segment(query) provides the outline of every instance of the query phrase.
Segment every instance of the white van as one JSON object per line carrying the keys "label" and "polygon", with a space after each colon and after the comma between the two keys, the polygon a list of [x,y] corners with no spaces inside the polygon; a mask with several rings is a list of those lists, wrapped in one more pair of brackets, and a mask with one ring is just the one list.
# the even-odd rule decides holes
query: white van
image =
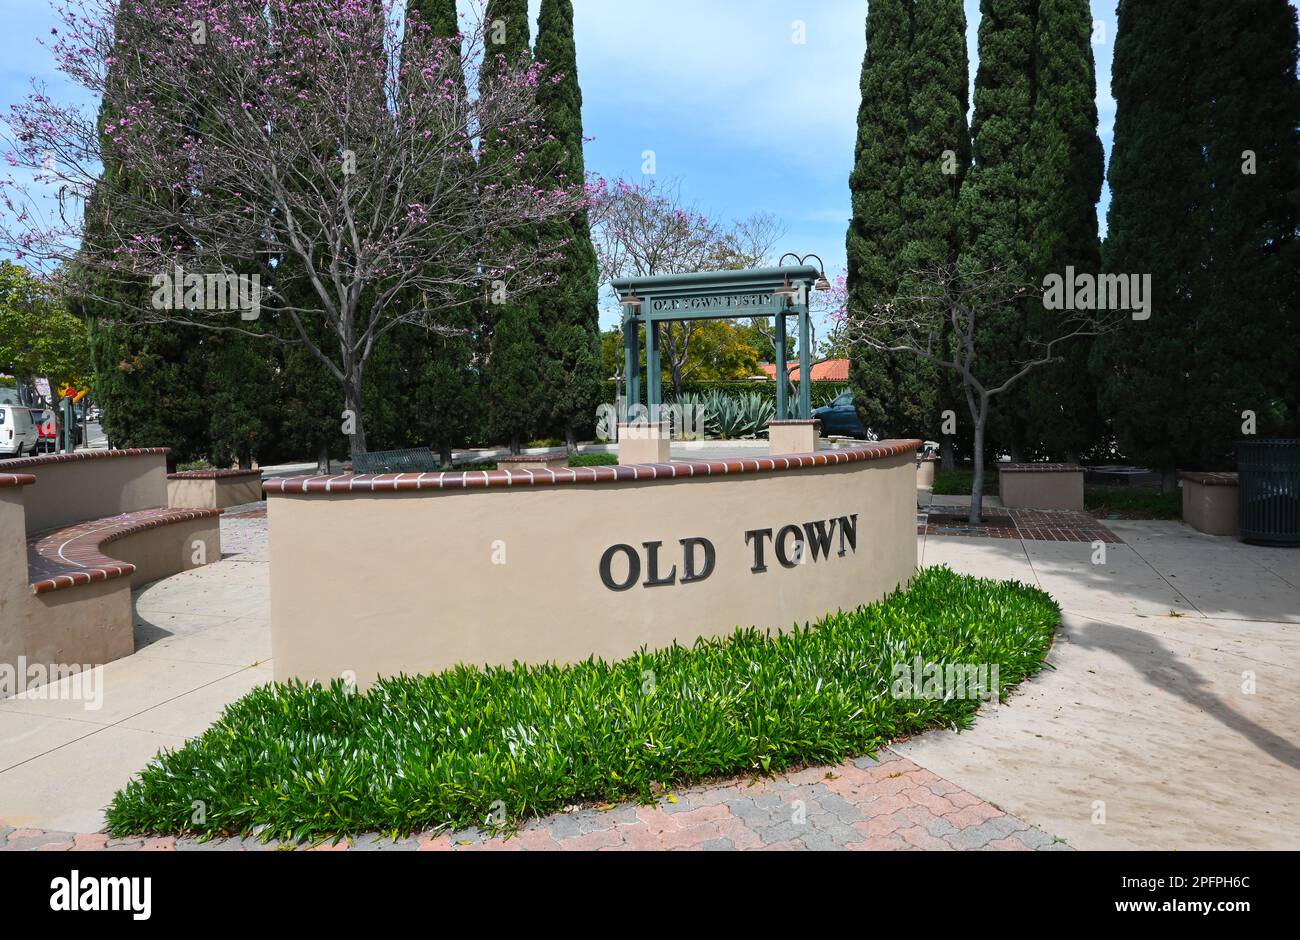
{"label": "white van", "polygon": [[0,404],[0,456],[14,456],[35,455],[38,449],[39,433],[37,426],[28,407],[15,404]]}

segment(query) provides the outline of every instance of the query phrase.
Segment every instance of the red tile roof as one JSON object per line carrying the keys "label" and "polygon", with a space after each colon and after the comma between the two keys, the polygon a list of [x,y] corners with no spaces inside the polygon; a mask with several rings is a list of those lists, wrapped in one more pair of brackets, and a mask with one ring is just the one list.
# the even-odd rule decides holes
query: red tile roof
{"label": "red tile roof", "polygon": [[[823,381],[844,382],[849,381],[849,373],[850,361],[846,359],[829,359],[814,364],[811,371],[813,382]],[[791,382],[800,382],[799,364],[794,362],[788,364]],[[775,364],[765,363],[760,366],[770,380],[775,380],[776,370]]]}

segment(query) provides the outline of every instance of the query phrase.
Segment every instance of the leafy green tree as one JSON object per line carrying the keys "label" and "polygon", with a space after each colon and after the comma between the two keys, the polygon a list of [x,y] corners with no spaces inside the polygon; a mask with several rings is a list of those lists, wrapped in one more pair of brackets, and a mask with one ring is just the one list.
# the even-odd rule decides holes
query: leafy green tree
{"label": "leafy green tree", "polygon": [[[853,212],[847,239],[847,316],[855,321],[876,305],[888,302],[907,287],[910,272],[953,261],[958,248],[957,202],[970,161],[966,21],[961,0],[878,0],[868,6],[867,50],[863,66],[855,166],[850,178]],[[935,434],[937,413],[949,405],[952,383],[930,364],[886,353],[863,343],[854,357],[850,378],[864,425],[893,434]]]}
{"label": "leafy green tree", "polygon": [[1232,466],[1232,443],[1241,436],[1244,411],[1254,411],[1260,433],[1294,433],[1297,377],[1295,329],[1300,142],[1295,132],[1300,116],[1296,74],[1297,12],[1283,0],[1254,0],[1231,4],[1153,0],[1120,4],[1113,82],[1117,111],[1110,179],[1113,196],[1103,256],[1108,272],[1151,275],[1153,299],[1149,319],[1127,320],[1118,334],[1097,346],[1093,360],[1101,376],[1103,408],[1110,418],[1121,449],[1129,458],[1160,470],[1170,490],[1179,468],[1212,469]]}
{"label": "leafy green tree", "polygon": [[37,376],[48,377],[53,387],[63,383],[83,384],[90,375],[89,339],[85,323],[59,303],[50,288],[25,268],[8,261],[0,261],[0,371],[8,371],[21,381]]}
{"label": "leafy green tree", "polygon": [[[585,209],[569,219],[557,219],[541,227],[540,238],[560,252],[554,271],[557,283],[534,296],[545,355],[543,394],[549,407],[548,424],[564,436],[571,450],[593,424],[603,381],[600,350],[597,259],[590,232],[588,213]],[[535,58],[546,67],[537,90],[548,141],[534,156],[539,186],[584,184],[586,174],[583,150],[582,95],[578,77],[572,0],[541,0]]]}
{"label": "leafy green tree", "polygon": [[692,332],[690,354],[682,374],[683,381],[716,381],[749,379],[761,374],[759,352],[749,341],[745,332],[728,320],[700,320]]}
{"label": "leafy green tree", "polygon": [[203,358],[200,330],[141,326],[108,319],[91,326],[92,347],[95,370],[94,395],[104,410],[103,427],[112,446],[121,448],[170,446],[172,464],[209,457],[209,404],[205,401],[206,363]]}

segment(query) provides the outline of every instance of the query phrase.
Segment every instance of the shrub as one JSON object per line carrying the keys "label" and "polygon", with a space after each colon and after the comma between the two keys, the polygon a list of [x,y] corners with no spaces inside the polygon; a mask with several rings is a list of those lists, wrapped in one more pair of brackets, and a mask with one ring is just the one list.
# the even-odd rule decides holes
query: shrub
{"label": "shrub", "polygon": [[569,467],[574,468],[618,465],[618,455],[609,453],[580,453],[572,456],[569,461]]}
{"label": "shrub", "polygon": [[[936,727],[969,727],[980,703],[975,699],[903,698],[890,695],[895,663],[996,664],[999,696],[1041,668],[1061,613],[1048,595],[1022,584],[979,580],[934,567],[919,574],[908,589],[853,612],[832,614],[813,625],[774,635],[753,629],[629,657],[624,661],[482,669],[464,666],[433,676],[382,680],[363,695],[337,681],[328,688],[298,684],[264,686],[231,705],[207,732],[174,751],[165,751],[115,796],[106,813],[110,833],[262,833],[264,838],[306,839],[375,830],[396,833],[484,824],[492,808],[504,806],[511,822],[585,801],[651,800],[658,786],[684,785],[721,775],[764,774],[803,764],[834,763],[856,754],[870,754],[892,739]],[[207,808],[201,823],[193,816],[196,800]]]}

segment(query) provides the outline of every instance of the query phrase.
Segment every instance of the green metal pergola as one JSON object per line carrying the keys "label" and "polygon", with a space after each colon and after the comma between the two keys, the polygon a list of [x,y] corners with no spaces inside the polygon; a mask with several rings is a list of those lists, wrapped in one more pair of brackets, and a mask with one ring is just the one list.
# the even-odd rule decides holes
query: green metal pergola
{"label": "green metal pergola", "polygon": [[[811,419],[811,350],[810,295],[824,274],[817,266],[798,266],[730,271],[664,275],[617,279],[611,282],[622,303],[627,399],[622,418],[626,420],[630,409],[643,405],[656,415],[656,406],[663,405],[660,325],[667,322],[703,319],[775,318],[776,383],[776,420]],[[787,390],[788,384],[787,319],[798,316],[800,379],[796,414],[791,416]],[[645,397],[642,402],[640,355],[643,327],[647,352]]]}

